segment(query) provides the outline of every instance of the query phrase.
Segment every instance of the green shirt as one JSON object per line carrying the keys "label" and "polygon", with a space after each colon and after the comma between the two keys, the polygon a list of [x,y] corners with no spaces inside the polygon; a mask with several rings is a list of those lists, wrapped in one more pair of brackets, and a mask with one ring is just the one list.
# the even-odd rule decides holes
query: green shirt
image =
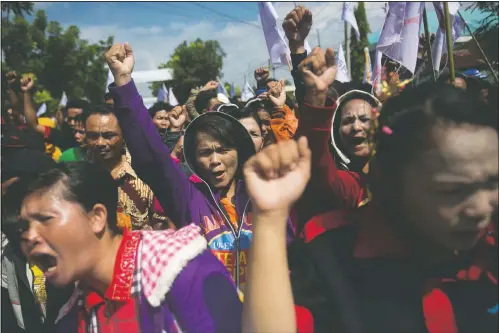
{"label": "green shirt", "polygon": [[63,152],[59,160],[59,163],[64,162],[72,162],[83,161],[86,155],[86,149],[79,147],[75,147],[67,150]]}

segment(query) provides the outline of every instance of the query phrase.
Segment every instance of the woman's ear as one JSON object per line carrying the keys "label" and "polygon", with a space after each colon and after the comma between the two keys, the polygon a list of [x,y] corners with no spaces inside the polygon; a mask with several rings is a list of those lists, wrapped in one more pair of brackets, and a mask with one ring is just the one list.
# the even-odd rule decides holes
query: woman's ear
{"label": "woman's ear", "polygon": [[95,204],[92,210],[89,212],[90,226],[95,235],[102,235],[106,228],[108,221],[108,216],[106,207],[102,204]]}

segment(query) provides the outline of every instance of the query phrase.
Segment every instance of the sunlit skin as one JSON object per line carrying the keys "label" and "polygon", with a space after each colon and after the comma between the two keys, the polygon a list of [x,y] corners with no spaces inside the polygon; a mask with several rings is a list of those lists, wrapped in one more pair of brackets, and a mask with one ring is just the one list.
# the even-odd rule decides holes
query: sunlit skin
{"label": "sunlit skin", "polygon": [[354,99],[344,105],[341,110],[341,121],[339,131],[341,142],[347,154],[351,158],[367,158],[370,156],[372,147],[372,135],[371,131],[372,123],[372,106],[364,100],[358,99]]}
{"label": "sunlit skin", "polygon": [[249,133],[253,142],[255,147],[255,151],[258,152],[262,149],[263,145],[263,138],[261,130],[256,121],[251,117],[247,118],[244,118],[239,120],[239,121],[246,129]]}
{"label": "sunlit skin", "polygon": [[74,137],[77,143],[81,146],[85,146],[86,133],[85,128],[82,122],[80,121],[78,122],[77,122],[74,128]]}
{"label": "sunlit skin", "polygon": [[474,246],[491,221],[493,214],[497,214],[498,202],[498,133],[492,128],[467,125],[456,126],[447,124],[439,124],[432,131],[434,147],[418,155],[406,168],[403,177],[403,187],[402,200],[407,220],[421,233],[443,250],[469,250]]}
{"label": "sunlit skin", "polygon": [[115,114],[102,115],[94,114],[89,116],[86,122],[86,131],[87,129],[86,139],[87,145],[97,162],[106,163],[120,159],[122,155],[124,147],[123,142],[122,132]]}
{"label": "sunlit skin", "polygon": [[270,124],[271,126],[271,117],[269,113],[262,109],[257,112],[258,115],[261,120],[262,124],[262,134],[264,139],[266,138],[269,133],[271,129]]}
{"label": "sunlit skin", "polygon": [[69,108],[67,111],[66,117],[65,120],[67,124],[68,124],[70,128],[74,129],[77,123],[78,122],[77,117],[83,113],[83,109],[79,108]]}
{"label": "sunlit skin", "polygon": [[111,282],[116,254],[121,240],[121,235],[112,235],[107,226],[107,211],[104,205],[97,204],[88,213],[78,204],[64,199],[64,186],[59,183],[48,189],[40,190],[29,195],[24,199],[21,209],[20,217],[21,223],[26,226],[25,230],[21,235],[21,245],[29,260],[38,266],[44,273],[47,280],[57,287],[62,287],[78,281],[104,294],[107,288]]}
{"label": "sunlit skin", "polygon": [[225,147],[218,141],[208,134],[201,132],[197,134],[196,157],[197,169],[200,177],[208,183],[212,187],[218,189],[226,189],[231,186],[235,177],[238,167],[238,154],[236,149]]}
{"label": "sunlit skin", "polygon": [[156,113],[153,118],[153,122],[158,130],[159,132],[163,133],[167,130],[170,125],[168,114],[165,109],[157,112]]}

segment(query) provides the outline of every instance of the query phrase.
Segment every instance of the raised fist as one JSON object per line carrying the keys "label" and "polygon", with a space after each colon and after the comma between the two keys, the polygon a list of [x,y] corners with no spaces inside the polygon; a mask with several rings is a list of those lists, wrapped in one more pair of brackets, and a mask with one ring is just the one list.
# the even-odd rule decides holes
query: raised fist
{"label": "raised fist", "polygon": [[267,147],[251,158],[245,163],[243,171],[248,193],[252,203],[253,210],[259,214],[276,213],[289,214],[289,210],[302,194],[310,178],[311,162],[311,154],[306,137],[301,137],[298,141],[292,140],[282,141]]}
{"label": "raised fist", "polygon": [[218,82],[216,81],[211,81],[206,84],[205,84],[203,88],[201,88],[201,91],[214,90],[218,88]]}
{"label": "raised fist", "polygon": [[[325,100],[329,86],[334,82],[337,71],[337,67],[335,63],[335,58],[334,51],[329,48],[325,51],[319,48],[314,48],[310,55],[299,64],[299,71],[301,72],[306,88],[306,99],[312,97],[320,97],[319,100],[323,100],[321,103],[325,102]],[[311,103],[314,101],[308,100],[307,103]]]}
{"label": "raised fist", "polygon": [[27,93],[31,91],[34,86],[34,82],[33,78],[28,76],[29,77],[25,77],[20,80],[20,84],[21,90],[23,93]]}
{"label": "raised fist", "polygon": [[116,86],[121,86],[127,84],[131,79],[131,74],[133,70],[135,60],[132,48],[128,43],[121,44],[121,43],[114,44],[106,53],[105,58],[107,63],[114,77]]}
{"label": "raised fist", "polygon": [[269,74],[269,69],[264,67],[263,67],[256,69],[254,73],[255,80],[258,82],[263,82],[267,79],[268,79],[270,72]]}
{"label": "raised fist", "polygon": [[285,18],[282,26],[287,37],[290,43],[303,44],[305,39],[308,35],[312,26],[312,15],[311,11],[307,9],[302,6],[298,6],[289,13]]}
{"label": "raised fist", "polygon": [[268,92],[266,92],[260,95],[259,98],[266,98],[270,100],[274,105],[275,107],[282,108],[284,105],[286,101],[286,94],[284,80],[280,80],[279,82],[273,82]]}
{"label": "raised fist", "polygon": [[170,128],[177,129],[181,129],[185,123],[187,119],[187,114],[185,105],[183,106],[176,106],[169,112],[168,117],[170,124]]}
{"label": "raised fist", "polygon": [[11,71],[6,74],[6,77],[9,87],[13,86],[13,85],[16,81],[18,79],[17,75],[15,71]]}

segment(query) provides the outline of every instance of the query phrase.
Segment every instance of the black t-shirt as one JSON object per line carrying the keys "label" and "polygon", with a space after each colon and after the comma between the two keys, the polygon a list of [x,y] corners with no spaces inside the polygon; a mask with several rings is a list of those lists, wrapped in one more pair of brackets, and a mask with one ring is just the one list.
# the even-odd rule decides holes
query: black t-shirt
{"label": "black t-shirt", "polygon": [[78,146],[78,144],[74,138],[74,134],[72,128],[68,124],[64,123],[60,129],[45,127],[45,139],[49,142],[59,147],[62,151]]}

